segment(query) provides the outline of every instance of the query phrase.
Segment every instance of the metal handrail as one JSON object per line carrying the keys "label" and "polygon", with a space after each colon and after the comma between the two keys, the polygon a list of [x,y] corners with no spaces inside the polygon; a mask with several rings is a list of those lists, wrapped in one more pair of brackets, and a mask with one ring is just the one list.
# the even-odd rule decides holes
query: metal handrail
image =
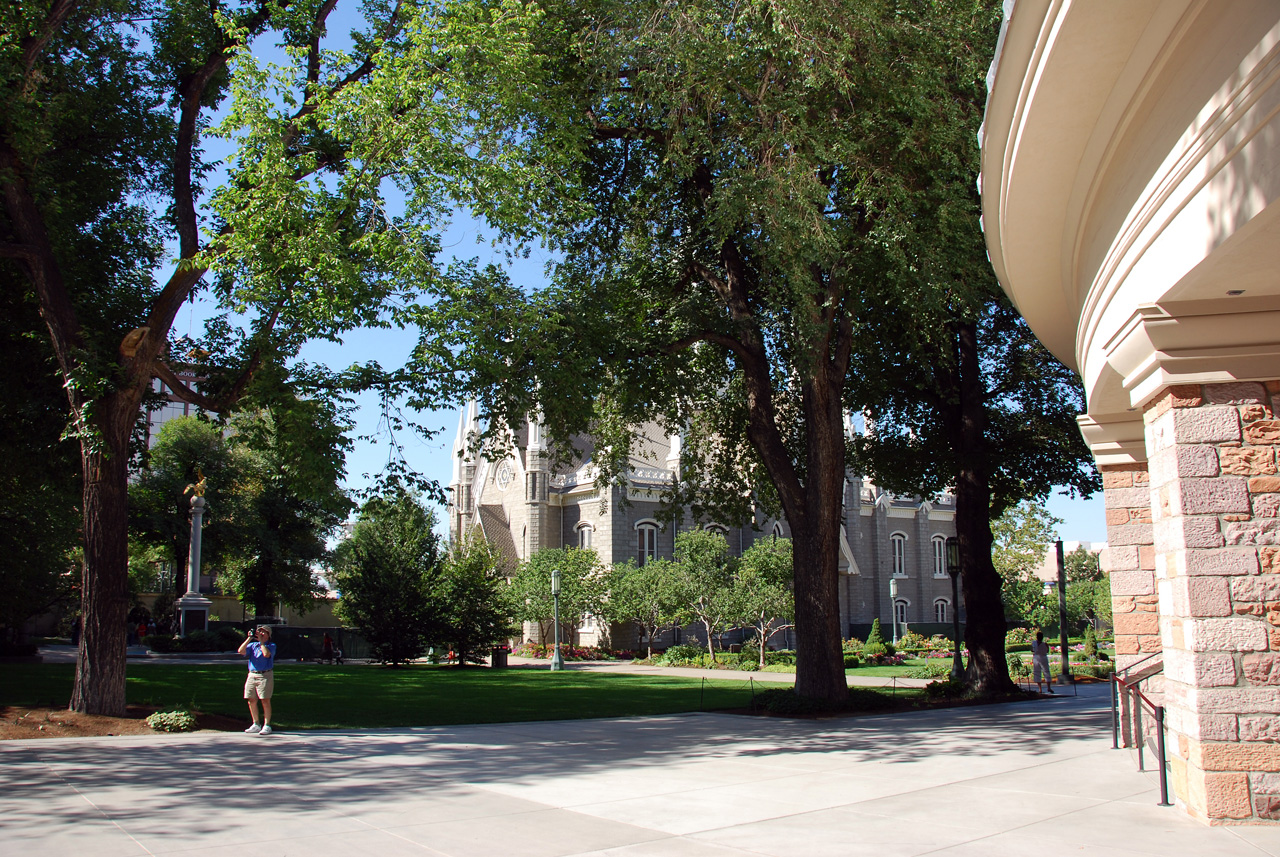
{"label": "metal handrail", "polygon": [[1156,751],[1158,756],[1159,770],[1160,806],[1173,806],[1168,797],[1167,770],[1167,757],[1165,743],[1165,707],[1156,704],[1142,692],[1138,685],[1155,672],[1130,681],[1113,673],[1112,683],[1113,749],[1119,749],[1119,733],[1120,729],[1119,694],[1127,691],[1134,714],[1134,734],[1137,746],[1139,771],[1144,771],[1144,751],[1145,743],[1142,726],[1142,709],[1145,704],[1152,712],[1156,721]]}
{"label": "metal handrail", "polygon": [[1163,651],[1152,653],[1128,665],[1122,670],[1116,670],[1127,677],[1129,673],[1142,664],[1155,658],[1162,658]]}

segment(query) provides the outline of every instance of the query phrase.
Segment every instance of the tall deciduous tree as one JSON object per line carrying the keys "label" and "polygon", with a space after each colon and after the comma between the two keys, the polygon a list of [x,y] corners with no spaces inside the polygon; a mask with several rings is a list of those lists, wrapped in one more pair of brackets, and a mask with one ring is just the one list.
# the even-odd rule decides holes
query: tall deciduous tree
{"label": "tall deciduous tree", "polygon": [[483,343],[460,368],[453,348],[424,354],[424,367],[458,369],[495,417],[495,435],[534,410],[563,449],[575,432],[594,432],[601,478],[623,479],[636,428],[660,413],[686,440],[675,500],[718,520],[745,520],[758,505],[782,510],[794,533],[798,694],[837,700],[847,694],[840,643],[837,574],[847,440],[843,420],[863,292],[874,282],[909,284],[936,246],[934,211],[946,207],[952,219],[976,218],[972,197],[982,87],[996,37],[995,4],[984,0],[797,2],[606,0],[518,4],[479,1],[444,4],[414,33],[415,68],[448,77],[439,99],[465,117],[465,172],[502,175],[466,201],[515,243],[538,235],[563,255],[550,288],[530,296],[491,271],[465,295],[475,311],[448,317],[458,342]]}
{"label": "tall deciduous tree", "polygon": [[74,442],[61,437],[66,424],[61,405],[65,400],[52,353],[43,337],[35,301],[21,286],[15,273],[0,267],[0,352],[6,356],[0,371],[0,593],[0,643],[17,634],[28,619],[56,607],[70,606],[80,577],[73,572],[77,562],[73,554],[79,540],[80,482],[75,477],[76,451]]}
{"label": "tall deciduous tree", "polygon": [[[869,316],[858,342],[859,373],[852,388],[854,405],[869,417],[869,430],[856,441],[857,464],[884,488],[905,493],[924,493],[954,487],[961,574],[966,614],[966,639],[978,691],[998,693],[1012,688],[1004,655],[1005,613],[1001,603],[1002,577],[992,563],[993,538],[990,524],[1022,499],[1043,500],[1056,485],[1087,495],[1100,487],[1098,476],[1074,420],[1085,404],[1081,380],[1044,349],[998,289],[975,219],[961,219],[947,227],[938,224],[939,254],[951,260],[951,273],[925,268],[914,290],[877,289],[867,297],[883,310]],[[912,303],[909,297],[922,291],[935,291],[937,299]],[[976,192],[969,207],[976,211]]]}
{"label": "tall deciduous tree", "polygon": [[[37,301],[65,389],[71,426],[80,443],[85,561],[82,600],[84,622],[71,705],[77,711],[121,715],[125,708],[126,504],[129,440],[145,397],[158,376],[186,401],[226,414],[264,368],[286,366],[309,337],[336,338],[353,326],[387,324],[386,308],[412,302],[409,292],[432,277],[436,244],[429,235],[438,200],[424,181],[407,201],[404,216],[392,216],[384,192],[407,166],[404,150],[386,146],[363,118],[362,84],[399,43],[401,5],[379,0],[363,4],[357,28],[338,50],[329,50],[328,21],[337,0],[234,0],[224,4],[187,0],[36,0],[0,6],[0,256],[18,272]],[[173,322],[184,302],[206,287],[227,312],[198,344],[169,350]],[[229,92],[224,129],[238,153],[225,164],[225,182],[204,156],[205,135]],[[273,42],[288,48],[273,72],[253,60],[253,47]],[[429,96],[390,107],[405,124],[435,107]],[[338,380],[357,385],[375,383],[379,373],[375,367]],[[178,375],[184,367],[203,380],[195,389]],[[168,252],[177,264],[158,267]]]}
{"label": "tall deciduous tree", "polygon": [[345,453],[350,443],[343,433],[344,425],[328,401],[294,399],[289,405],[242,411],[230,420],[228,442],[243,465],[235,492],[231,539],[220,575],[221,584],[254,609],[257,616],[274,616],[279,602],[305,612],[319,591],[315,570],[326,557],[325,542],[352,507],[340,484],[345,472]]}
{"label": "tall deciduous tree", "polygon": [[453,645],[460,666],[483,662],[483,649],[513,635],[509,602],[507,595],[508,583],[503,570],[503,559],[498,551],[489,544],[478,531],[474,531],[458,544],[454,544],[445,560],[434,596],[446,616],[441,641]]}
{"label": "tall deciduous tree", "polygon": [[442,560],[438,536],[434,533],[435,517],[408,491],[401,488],[386,496],[373,498],[364,504],[350,538],[339,545],[334,565],[334,576],[340,595],[335,613],[361,631],[379,662],[397,666],[421,656],[429,642],[445,638],[446,614],[436,595],[442,574]]}

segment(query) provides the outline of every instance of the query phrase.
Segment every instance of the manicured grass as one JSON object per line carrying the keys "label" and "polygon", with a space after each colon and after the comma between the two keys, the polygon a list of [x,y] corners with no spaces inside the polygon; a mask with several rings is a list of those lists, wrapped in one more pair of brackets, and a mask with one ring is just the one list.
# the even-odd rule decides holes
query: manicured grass
{"label": "manicured grass", "polygon": [[[312,665],[277,666],[273,722],[285,729],[397,727],[652,715],[749,706],[751,693],[747,675],[703,681],[697,678],[589,673],[576,671],[463,669],[417,665],[396,670],[371,666],[323,667]],[[188,706],[205,712],[248,718],[242,695],[245,667],[238,662],[213,665],[153,664],[129,665],[127,677],[127,702],[167,709]],[[65,706],[70,698],[74,666],[69,664],[0,664],[0,705]]]}
{"label": "manicured grass", "polygon": [[951,664],[949,659],[922,658],[918,659],[909,659],[900,665],[880,666],[862,666],[846,669],[846,675],[882,677],[906,677],[913,671],[926,665],[941,662]]}

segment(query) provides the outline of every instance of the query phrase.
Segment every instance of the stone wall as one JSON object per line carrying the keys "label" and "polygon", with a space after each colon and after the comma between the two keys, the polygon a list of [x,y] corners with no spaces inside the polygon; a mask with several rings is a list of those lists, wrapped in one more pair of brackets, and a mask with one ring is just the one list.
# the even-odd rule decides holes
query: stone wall
{"label": "stone wall", "polygon": [[1145,417],[1153,505],[1155,573],[1160,603],[1172,779],[1178,799],[1192,814],[1214,823],[1280,819],[1280,551],[1280,484],[1276,457],[1280,428],[1273,409],[1280,382],[1177,386],[1169,388],[1146,409]]}
{"label": "stone wall", "polygon": [[1117,668],[1123,669],[1161,650],[1158,597],[1156,587],[1149,474],[1145,463],[1102,465],[1108,546],[1108,568],[1113,604]]}

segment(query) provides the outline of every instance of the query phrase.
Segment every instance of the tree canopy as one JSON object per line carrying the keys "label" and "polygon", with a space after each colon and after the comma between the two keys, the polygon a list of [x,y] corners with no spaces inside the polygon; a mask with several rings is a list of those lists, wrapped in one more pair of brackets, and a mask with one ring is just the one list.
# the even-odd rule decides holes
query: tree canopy
{"label": "tree canopy", "polygon": [[685,437],[680,479],[669,498],[699,517],[742,522],[759,507],[782,510],[794,534],[798,693],[835,699],[845,694],[836,588],[851,360],[870,284],[886,283],[933,301],[943,289],[963,288],[969,254],[948,253],[935,236],[976,232],[975,177],[982,85],[996,37],[996,4],[977,0],[910,4],[872,0],[817,4],[789,2],[497,2],[449,2],[428,10],[406,49],[416,68],[438,70],[438,102],[468,120],[454,129],[466,176],[492,178],[465,188],[467,202],[515,249],[539,239],[561,254],[549,287],[531,295],[493,269],[470,281],[465,311],[431,321],[446,330],[438,346],[419,355],[428,390],[447,372],[479,395],[496,439],[534,411],[562,450],[579,431],[596,434],[600,478],[622,481],[639,426],[656,417]]}
{"label": "tree canopy", "polygon": [[[440,213],[453,210],[430,181],[419,181],[401,206],[396,180],[414,163],[375,132],[383,90],[369,88],[375,68],[392,69],[407,13],[398,3],[362,3],[351,34],[330,32],[334,0],[241,0],[212,4],[183,0],[33,0],[0,9],[0,185],[0,256],[36,303],[60,375],[70,433],[80,442],[85,568],[82,591],[84,626],[71,706],[90,713],[123,714],[127,546],[126,495],[129,440],[156,377],[191,404],[228,414],[252,389],[263,395],[289,388],[302,398],[395,383],[394,375],[373,364],[334,373],[301,366],[296,357],[308,339],[338,339],[352,327],[390,325],[437,278],[435,229]],[[194,339],[173,336],[173,322],[185,301],[202,292],[224,312]],[[391,109],[410,126],[435,111],[433,99],[412,87]],[[236,153],[222,161],[208,154],[212,135]],[[266,51],[279,61],[270,67],[260,60]]]}
{"label": "tree canopy", "polygon": [[444,640],[447,635],[447,615],[437,594],[443,572],[439,538],[434,532],[434,512],[423,507],[412,493],[402,488],[384,496],[374,497],[365,503],[349,538],[338,546],[334,563],[334,580],[340,594],[335,613],[358,629],[369,643],[375,658],[386,664],[401,665],[421,656],[430,642]]}

